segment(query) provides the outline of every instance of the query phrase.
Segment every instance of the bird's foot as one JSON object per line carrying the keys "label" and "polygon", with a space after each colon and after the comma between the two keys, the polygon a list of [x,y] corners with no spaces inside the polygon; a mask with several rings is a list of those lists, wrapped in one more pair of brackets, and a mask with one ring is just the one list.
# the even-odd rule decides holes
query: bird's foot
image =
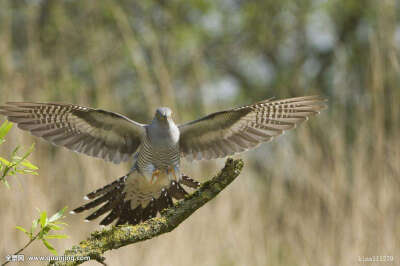
{"label": "bird's foot", "polygon": [[175,167],[168,167],[167,172],[168,175],[171,181],[172,180],[178,181],[177,175],[177,171],[176,171]]}
{"label": "bird's foot", "polygon": [[157,169],[153,171],[152,176],[150,182],[152,184],[154,184],[158,179],[161,172],[159,172],[161,171]]}

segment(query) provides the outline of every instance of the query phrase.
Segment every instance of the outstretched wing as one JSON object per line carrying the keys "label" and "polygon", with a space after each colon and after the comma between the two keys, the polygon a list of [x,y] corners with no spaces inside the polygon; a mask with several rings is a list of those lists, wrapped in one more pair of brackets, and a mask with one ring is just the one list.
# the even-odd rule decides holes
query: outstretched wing
{"label": "outstretched wing", "polygon": [[143,125],[131,120],[126,117],[116,113],[69,104],[51,103],[10,102],[5,106],[0,106],[0,114],[6,115],[9,121],[17,123],[19,128],[25,130],[29,131],[34,135],[42,138],[54,144],[63,146],[74,151],[84,153],[88,155],[101,158],[116,163],[127,160],[137,149],[141,142],[141,138],[145,131]]}
{"label": "outstretched wing", "polygon": [[281,100],[267,100],[251,105],[236,108],[229,110],[214,113],[194,121],[179,126],[180,132],[180,148],[182,155],[190,159],[211,159],[223,157],[247,150],[256,146],[261,143],[272,140],[272,138],[281,134],[286,130],[292,129],[298,124],[308,119],[309,116],[316,114],[326,107],[325,100],[318,96],[306,96]]}

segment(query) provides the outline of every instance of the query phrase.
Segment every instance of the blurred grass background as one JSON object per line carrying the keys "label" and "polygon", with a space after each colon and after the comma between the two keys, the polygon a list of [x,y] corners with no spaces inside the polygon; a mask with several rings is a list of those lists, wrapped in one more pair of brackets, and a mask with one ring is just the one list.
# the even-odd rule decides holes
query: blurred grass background
{"label": "blurred grass background", "polygon": [[[140,122],[148,122],[157,106],[164,105],[172,108],[176,122],[184,122],[217,110],[250,103],[274,96],[283,97],[319,94],[329,99],[329,109],[297,129],[254,151],[239,155],[245,160],[245,168],[241,176],[213,201],[198,211],[173,232],[148,241],[106,253],[108,265],[359,265],[358,256],[395,255],[395,266],[400,260],[400,4],[397,0],[346,0],[258,1],[242,0],[100,1],[4,0],[0,2],[0,101],[57,101],[96,107],[122,113]],[[49,145],[32,137],[27,133],[13,128],[7,142],[1,146],[0,154],[6,157],[16,145],[21,144],[27,149],[32,142],[37,141],[36,149],[30,160],[40,167],[39,176],[26,176],[10,180],[11,190],[0,185],[0,259],[26,244],[26,236],[16,230],[15,225],[28,227],[37,214],[36,207],[53,213],[66,205],[71,209],[81,204],[85,194],[112,181],[128,171],[130,164],[115,165]],[[77,243],[98,227],[97,222],[83,223],[83,215],[67,216],[69,240],[52,241],[59,252]],[[224,161],[223,160],[189,164],[185,163],[185,173],[197,179],[213,176]],[[24,255],[48,255],[48,251],[38,242],[27,249]]]}

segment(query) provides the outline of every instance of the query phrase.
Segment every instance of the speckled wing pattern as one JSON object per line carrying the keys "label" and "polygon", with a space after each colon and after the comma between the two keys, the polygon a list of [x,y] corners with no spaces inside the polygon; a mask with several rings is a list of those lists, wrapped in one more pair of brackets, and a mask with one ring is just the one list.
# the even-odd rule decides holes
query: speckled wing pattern
{"label": "speckled wing pattern", "polygon": [[7,116],[8,120],[12,122],[17,123],[19,128],[30,132],[34,135],[42,138],[54,144],[63,146],[74,151],[101,158],[116,163],[127,160],[135,153],[141,142],[141,139],[145,132],[143,125],[131,120],[126,117],[116,113],[69,104],[52,103],[10,102],[5,106],[0,106],[0,114]]}
{"label": "speckled wing pattern", "polygon": [[280,100],[266,100],[254,104],[214,113],[194,121],[179,126],[180,132],[180,146],[181,154],[188,159],[196,160],[220,158],[250,149],[255,147],[260,143],[269,141],[281,134],[285,131],[293,128],[300,123],[307,120],[311,116],[316,114],[326,107],[325,100],[318,96],[307,96]]}

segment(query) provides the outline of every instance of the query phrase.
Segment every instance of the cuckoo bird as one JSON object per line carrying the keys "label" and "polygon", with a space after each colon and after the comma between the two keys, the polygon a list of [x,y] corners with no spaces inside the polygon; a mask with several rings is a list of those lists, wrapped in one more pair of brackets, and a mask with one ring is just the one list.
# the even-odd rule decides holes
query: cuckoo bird
{"label": "cuckoo bird", "polygon": [[117,225],[128,223],[135,224],[156,216],[161,210],[173,205],[173,199],[182,199],[187,193],[182,185],[194,188],[199,186],[198,182],[182,174],[180,170],[181,157],[192,160],[221,158],[251,149],[261,143],[269,141],[307,119],[325,108],[325,100],[317,95],[278,100],[269,99],[257,103],[210,114],[197,120],[179,125],[175,124],[171,116],[172,112],[169,108],[163,107],[156,110],[153,120],[148,124],[141,124],[117,113],[70,104],[56,103],[10,102],[0,108],[0,114],[7,116],[8,120],[17,124],[20,129],[29,131],[34,135],[57,145],[63,146],[71,150],[117,163],[133,158],[134,162],[129,173],[113,182],[87,195],[85,199],[91,201],[71,212],[78,213],[97,207],[99,207],[85,219],[89,221],[107,213],[99,224],[107,225],[116,220]]}

